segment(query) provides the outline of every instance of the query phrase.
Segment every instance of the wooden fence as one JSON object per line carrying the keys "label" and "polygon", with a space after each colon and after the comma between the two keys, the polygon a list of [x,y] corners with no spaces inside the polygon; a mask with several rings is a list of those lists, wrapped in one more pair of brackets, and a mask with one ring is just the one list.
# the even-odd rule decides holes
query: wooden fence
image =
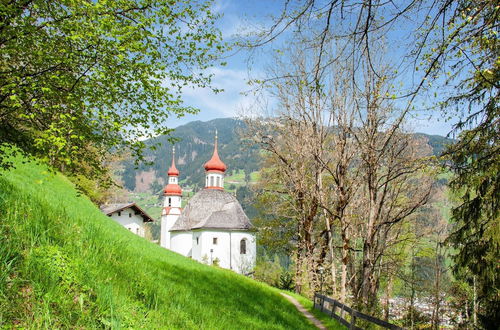
{"label": "wooden fence", "polygon": [[[314,308],[319,309],[323,312],[330,314],[330,317],[335,319],[350,329],[362,330],[362,328],[356,326],[356,320],[361,319],[388,329],[402,329],[402,328],[382,320],[378,319],[355,310],[340,302],[336,300],[321,294],[315,292],[314,301]],[[346,314],[350,315],[350,321],[348,321],[344,318]],[[325,307],[325,302],[327,304]]]}

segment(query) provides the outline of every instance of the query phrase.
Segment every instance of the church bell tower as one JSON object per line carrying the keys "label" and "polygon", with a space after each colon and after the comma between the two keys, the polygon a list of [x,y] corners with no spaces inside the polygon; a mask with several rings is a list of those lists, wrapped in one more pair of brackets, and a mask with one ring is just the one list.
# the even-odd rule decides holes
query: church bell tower
{"label": "church bell tower", "polygon": [[167,173],[168,177],[168,182],[164,189],[164,196],[165,196],[161,218],[160,242],[160,246],[170,249],[170,230],[180,215],[182,210],[181,208],[182,198],[182,190],[178,183],[179,172],[175,165],[175,146],[172,152],[172,163]]}

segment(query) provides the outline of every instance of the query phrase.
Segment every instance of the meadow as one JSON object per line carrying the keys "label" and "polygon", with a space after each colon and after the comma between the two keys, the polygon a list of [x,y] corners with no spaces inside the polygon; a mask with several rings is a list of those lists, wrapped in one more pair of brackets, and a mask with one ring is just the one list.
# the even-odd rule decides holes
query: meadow
{"label": "meadow", "polygon": [[266,285],[229,271],[201,264],[167,250],[131,233],[104,215],[62,175],[51,171],[45,166],[18,156],[14,161],[16,169],[0,171],[0,328],[106,328],[247,329],[305,329],[314,328],[298,311],[275,290]]}

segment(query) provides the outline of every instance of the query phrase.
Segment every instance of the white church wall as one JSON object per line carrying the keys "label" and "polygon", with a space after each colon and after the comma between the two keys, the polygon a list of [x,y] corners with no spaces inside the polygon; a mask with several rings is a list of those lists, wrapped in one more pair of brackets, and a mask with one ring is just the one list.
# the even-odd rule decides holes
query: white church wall
{"label": "white church wall", "polygon": [[171,237],[171,250],[187,257],[192,257],[192,232],[188,231],[189,232],[183,231],[175,231],[170,233]]}
{"label": "white church wall", "polygon": [[[231,244],[232,258],[231,262],[234,271],[242,274],[246,274],[252,271],[255,266],[256,256],[256,242],[255,235],[251,233],[247,232],[240,231],[236,231],[231,233]],[[244,251],[242,251],[241,241],[245,239]]]}
{"label": "white church wall", "polygon": [[144,237],[145,235],[144,225],[143,218],[139,215],[135,214],[135,211],[131,208],[127,208],[125,209],[111,214],[111,218],[135,234],[140,235],[138,236]]}
{"label": "white church wall", "polygon": [[170,249],[171,243],[171,235],[170,230],[177,220],[180,215],[181,210],[177,208],[172,208],[174,209],[170,209],[169,214],[163,214],[161,218],[160,237],[160,246]]}
{"label": "white church wall", "polygon": [[169,207],[180,208],[181,206],[181,197],[179,196],[165,196],[164,203],[164,207]]}
{"label": "white church wall", "polygon": [[192,233],[192,257],[194,260],[201,261],[202,255],[201,253],[202,249],[202,244],[201,233],[196,231]]}
{"label": "white church wall", "polygon": [[[255,265],[256,251],[256,245],[255,236],[251,233],[240,231],[197,230],[193,232],[193,259],[210,264],[212,264],[217,259],[220,267],[233,270],[236,272],[245,274],[251,272]],[[246,239],[246,246],[245,253],[241,255],[240,244],[242,239]],[[198,237],[198,245],[196,239]]]}
{"label": "white church wall", "polygon": [[165,248],[170,249],[170,243],[171,239],[169,230],[167,229],[167,225],[168,221],[166,216],[162,216],[161,218],[160,229],[160,246],[164,247]]}
{"label": "white church wall", "polygon": [[210,230],[199,230],[200,236],[201,245],[200,250],[200,259],[195,259],[201,262],[207,261],[208,264],[213,264],[214,260],[218,259],[218,264],[220,267],[230,269],[230,254],[229,247],[230,239],[229,232],[218,231]]}

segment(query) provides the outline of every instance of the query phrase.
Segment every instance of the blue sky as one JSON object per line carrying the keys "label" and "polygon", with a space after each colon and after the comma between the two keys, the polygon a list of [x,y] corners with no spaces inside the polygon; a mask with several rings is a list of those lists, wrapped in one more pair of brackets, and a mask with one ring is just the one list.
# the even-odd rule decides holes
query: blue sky
{"label": "blue sky", "polygon": [[[183,96],[186,104],[200,109],[200,113],[193,115],[187,115],[179,119],[172,118],[169,126],[174,127],[196,120],[206,121],[216,118],[239,116],[243,110],[254,106],[255,100],[252,95],[244,95],[250,88],[247,83],[250,77],[255,78],[260,76],[264,65],[268,63],[270,56],[263,52],[253,58],[253,63],[250,67],[247,62],[248,53],[240,51],[227,58],[227,66],[214,68],[209,71],[214,74],[213,85],[225,91],[215,95],[210,89],[194,88],[185,88]],[[219,23],[219,27],[225,39],[229,40],[233,35],[246,29],[265,25],[270,22],[270,16],[279,14],[283,0],[277,0],[259,1],[221,0],[215,3],[214,10],[222,15]],[[453,120],[447,120],[439,113],[414,114],[409,121],[409,126],[413,131],[431,134],[445,135],[450,131]]]}

